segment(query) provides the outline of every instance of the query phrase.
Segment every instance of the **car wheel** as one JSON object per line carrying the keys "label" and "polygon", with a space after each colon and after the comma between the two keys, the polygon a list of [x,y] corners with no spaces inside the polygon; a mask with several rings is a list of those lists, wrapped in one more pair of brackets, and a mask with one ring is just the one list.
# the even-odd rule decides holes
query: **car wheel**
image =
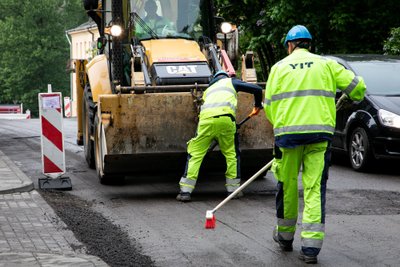
{"label": "car wheel", "polygon": [[368,135],[364,128],[360,127],[356,127],[351,133],[350,138],[348,145],[349,156],[351,165],[354,170],[359,171],[364,171],[368,169],[371,165],[370,163],[373,161],[373,157],[371,149],[370,142]]}

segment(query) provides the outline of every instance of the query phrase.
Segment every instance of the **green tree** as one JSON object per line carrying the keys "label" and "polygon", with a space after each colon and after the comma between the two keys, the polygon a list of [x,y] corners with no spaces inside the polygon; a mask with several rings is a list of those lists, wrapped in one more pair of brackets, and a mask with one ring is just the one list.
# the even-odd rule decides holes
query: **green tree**
{"label": "green tree", "polygon": [[69,45],[65,33],[67,29],[80,24],[87,19],[82,6],[82,2],[78,0],[43,0],[39,1],[29,0],[16,1],[10,0],[2,0],[0,4],[1,13],[0,18],[0,51],[0,103],[23,103],[25,108],[30,109],[33,115],[38,115],[38,100],[37,93],[42,92],[47,92],[47,84],[52,84],[53,90],[62,92],[63,96],[69,95],[69,76],[66,71],[66,67],[69,57]]}
{"label": "green tree", "polygon": [[388,37],[388,33],[392,27],[400,27],[400,16],[394,11],[398,9],[398,0],[387,0],[383,2],[376,0],[305,0],[301,1],[289,0],[247,0],[243,1],[233,0],[216,0],[220,13],[224,18],[240,25],[243,42],[241,48],[255,50],[263,65],[263,70],[266,78],[270,65],[285,56],[286,52],[282,44],[286,34],[291,27],[297,24],[306,25],[313,36],[313,48],[316,53],[323,54],[346,53],[381,53],[384,42]]}
{"label": "green tree", "polygon": [[400,55],[400,26],[399,28],[395,28],[391,29],[390,36],[385,42],[384,44],[384,48],[383,48],[386,54],[395,55]]}

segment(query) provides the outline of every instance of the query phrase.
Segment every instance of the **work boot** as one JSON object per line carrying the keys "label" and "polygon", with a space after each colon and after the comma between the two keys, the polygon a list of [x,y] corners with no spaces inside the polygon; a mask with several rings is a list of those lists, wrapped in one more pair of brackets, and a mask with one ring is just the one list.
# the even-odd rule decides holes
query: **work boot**
{"label": "work boot", "polygon": [[[240,191],[231,199],[238,199],[244,196],[244,193],[241,191]],[[234,192],[227,192],[227,196],[228,196]]]}
{"label": "work boot", "polygon": [[309,256],[304,254],[302,250],[300,250],[299,259],[303,261],[308,264],[316,264],[318,262],[317,257],[318,256]]}
{"label": "work boot", "polygon": [[190,202],[191,200],[191,194],[188,192],[181,192],[177,195],[176,199],[179,201],[184,202]]}
{"label": "work boot", "polygon": [[282,251],[284,251],[288,252],[293,251],[293,244],[292,246],[293,240],[279,240],[278,234],[276,230],[276,228],[274,228],[273,233],[273,240],[278,243]]}

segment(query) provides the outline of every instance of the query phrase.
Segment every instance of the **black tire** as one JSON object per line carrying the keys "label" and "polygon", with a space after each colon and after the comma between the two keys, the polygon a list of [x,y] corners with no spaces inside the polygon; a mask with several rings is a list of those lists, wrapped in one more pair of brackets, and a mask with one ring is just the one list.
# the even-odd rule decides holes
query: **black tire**
{"label": "black tire", "polygon": [[364,128],[360,127],[356,127],[351,133],[349,142],[348,143],[348,150],[350,162],[353,169],[357,171],[365,171],[369,169],[374,159],[368,134],[367,133]]}
{"label": "black tire", "polygon": [[89,167],[93,169],[95,168],[94,149],[94,143],[91,137],[94,131],[94,122],[95,104],[93,103],[93,99],[89,83],[85,87],[83,100],[82,115],[82,128],[83,140],[84,152],[85,158]]}
{"label": "black tire", "polygon": [[123,184],[124,182],[124,176],[119,174],[108,174],[104,172],[104,152],[103,154],[101,143],[102,145],[102,137],[103,139],[101,128],[99,124],[99,120],[97,114],[95,114],[94,123],[94,138],[95,164],[96,172],[98,176],[99,180],[100,183],[104,185],[114,185]]}

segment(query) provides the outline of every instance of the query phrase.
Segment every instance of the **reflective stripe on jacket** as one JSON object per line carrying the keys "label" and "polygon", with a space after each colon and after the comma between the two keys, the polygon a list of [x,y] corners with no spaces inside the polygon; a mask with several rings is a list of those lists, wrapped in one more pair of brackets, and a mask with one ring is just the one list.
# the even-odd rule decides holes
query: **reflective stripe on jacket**
{"label": "reflective stripe on jacket", "polygon": [[297,49],[288,56],[273,66],[267,82],[265,96],[265,111],[267,117],[274,127],[274,135],[279,136],[288,134],[315,133],[324,133],[333,134],[336,121],[336,114],[335,97],[337,88],[341,90],[348,95],[353,100],[359,101],[363,99],[366,88],[363,78],[355,75],[352,71],[346,69],[336,61],[310,53],[307,49]]}
{"label": "reflective stripe on jacket", "polygon": [[215,116],[226,114],[230,114],[235,117],[237,105],[237,93],[232,83],[232,78],[226,78],[218,81],[206,89],[203,95],[204,104],[201,107],[200,116],[199,114],[200,119],[204,119],[209,118]]}

